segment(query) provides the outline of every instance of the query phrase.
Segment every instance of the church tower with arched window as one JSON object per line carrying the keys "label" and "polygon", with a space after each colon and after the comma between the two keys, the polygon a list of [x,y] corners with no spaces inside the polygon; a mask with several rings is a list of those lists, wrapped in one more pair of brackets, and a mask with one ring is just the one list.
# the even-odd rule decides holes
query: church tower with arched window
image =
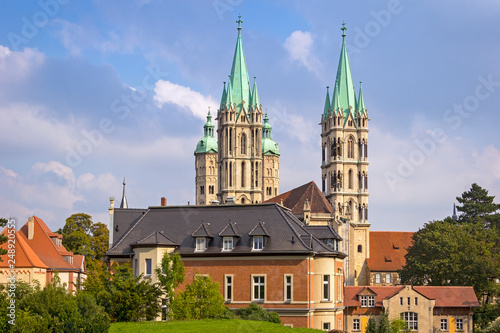
{"label": "church tower with arched window", "polygon": [[[228,198],[239,204],[259,203],[266,199],[279,194],[279,180],[278,176],[279,160],[279,151],[277,145],[270,137],[270,124],[263,125],[263,113],[260,101],[255,76],[253,87],[251,89],[243,48],[241,33],[241,16],[238,22],[238,36],[231,71],[228,82],[224,86],[219,110],[217,114],[218,162],[218,184],[217,199],[222,203],[228,202]],[[266,177],[265,173],[268,168],[273,168],[273,176]],[[266,186],[273,186],[269,196],[266,192]],[[267,137],[263,135],[263,128],[266,132]],[[264,146],[272,149],[263,150]]]}
{"label": "church tower with arched window", "polygon": [[342,28],[342,45],[332,99],[327,86],[326,99],[321,121],[322,160],[321,164],[322,176],[322,190],[333,209],[334,219],[338,221],[348,257],[345,267],[346,273],[346,284],[351,285],[365,285],[367,277],[366,260],[369,256],[368,187],[368,114],[364,104],[362,88],[360,83],[358,95],[356,97],[345,41],[345,22]]}
{"label": "church tower with arched window", "polygon": [[217,141],[214,135],[215,127],[212,122],[212,117],[209,110],[206,122],[204,126],[204,136],[197,144],[195,152],[195,166],[196,174],[195,178],[196,190],[196,205],[202,205],[209,204],[211,201],[216,200],[217,188],[218,154],[218,148]]}

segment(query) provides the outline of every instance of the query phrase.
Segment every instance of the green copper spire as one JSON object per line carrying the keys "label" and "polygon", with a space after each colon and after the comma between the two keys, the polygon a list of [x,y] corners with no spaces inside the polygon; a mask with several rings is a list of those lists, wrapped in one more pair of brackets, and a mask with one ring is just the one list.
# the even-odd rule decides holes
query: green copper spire
{"label": "green copper spire", "polygon": [[260,101],[257,88],[256,77],[254,77],[254,84],[252,92],[251,102],[251,106],[254,107],[258,108],[260,105]]}
{"label": "green copper spire", "polygon": [[228,109],[233,106],[232,91],[231,77],[229,77],[229,80],[226,95],[226,99],[225,103]]}
{"label": "green copper spire", "polygon": [[209,110],[207,117],[207,120],[204,126],[204,135],[202,139],[198,143],[194,154],[211,153],[217,153],[218,149],[217,141],[214,135],[214,125],[211,121],[212,117]]}
{"label": "green copper spire", "polygon": [[221,111],[223,110],[223,106],[226,102],[227,95],[226,88],[226,82],[224,82],[224,84],[221,100],[220,106],[219,110]]}
{"label": "green copper spire", "polygon": [[365,111],[366,110],[365,107],[363,94],[362,87],[362,83],[360,80],[360,85],[358,99],[357,111],[359,115],[362,115]]}
{"label": "green copper spire", "polygon": [[265,155],[271,155],[280,156],[279,147],[278,149],[278,144],[271,139],[271,131],[272,127],[269,123],[269,119],[266,112],[264,119],[263,129],[262,136],[262,154]]}
{"label": "green copper spire", "polygon": [[329,88],[327,85],[327,91],[325,103],[323,117],[323,119],[327,118],[329,115],[330,109],[331,107],[329,93]]}
{"label": "green copper spire", "polygon": [[336,86],[338,86],[338,82],[336,79],[335,83],[333,96],[331,105],[334,113],[335,112],[339,109],[339,103],[340,105],[339,98],[339,93],[338,95],[339,88]]}
{"label": "green copper spire", "polygon": [[[341,50],[336,79],[336,84],[334,92],[334,98],[337,93],[339,103],[338,107],[342,108],[345,116],[345,121],[347,121],[347,117],[349,113],[349,107],[352,107],[353,111],[355,110],[356,106],[356,101],[354,87],[346,48],[345,39],[345,32],[347,29],[344,22],[341,29],[343,32],[342,36],[343,38],[342,46]],[[335,99],[332,103],[335,104]]]}
{"label": "green copper spire", "polygon": [[241,14],[238,21],[236,21],[238,24],[238,36],[233,61],[231,72],[230,82],[232,91],[231,93],[233,102],[236,103],[237,113],[237,119],[243,106],[243,101],[248,105],[250,102],[250,86],[249,79],[243,48],[241,34]]}

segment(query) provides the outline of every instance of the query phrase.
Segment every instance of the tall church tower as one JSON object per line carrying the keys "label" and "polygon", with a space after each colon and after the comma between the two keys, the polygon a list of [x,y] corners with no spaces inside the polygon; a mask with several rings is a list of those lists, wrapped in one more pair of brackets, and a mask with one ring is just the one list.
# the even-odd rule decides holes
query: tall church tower
{"label": "tall church tower", "polygon": [[341,222],[341,235],[347,248],[343,249],[348,253],[345,265],[347,285],[365,285],[367,281],[367,273],[366,260],[369,256],[368,190],[368,158],[367,154],[368,134],[368,114],[364,104],[363,92],[360,84],[358,97],[356,98],[345,42],[347,28],[343,22],[342,33],[343,39],[333,95],[331,101],[328,86],[327,90],[324,111],[321,118],[322,160],[321,166],[322,174],[322,191],[332,206],[336,220]]}
{"label": "tall church tower", "polygon": [[[238,25],[238,34],[231,72],[227,86],[224,84],[220,107],[217,114],[218,158],[218,186],[217,199],[222,203],[227,202],[229,198],[234,198],[234,202],[240,204],[260,203],[267,198],[278,194],[279,180],[276,182],[277,170],[274,174],[272,196],[267,196],[264,191],[265,170],[264,163],[268,168],[267,155],[263,150],[263,143],[267,142],[263,136],[263,114],[257,89],[256,80],[251,90],[243,48],[241,34],[241,16],[239,16]],[[279,166],[277,144],[276,150],[270,153],[276,158],[272,164],[276,170]],[[269,141],[270,139],[270,127],[269,129]]]}
{"label": "tall church tower", "polygon": [[218,155],[218,148],[217,141],[214,135],[214,126],[211,120],[212,118],[209,110],[206,122],[204,126],[204,136],[198,143],[194,153],[195,157],[195,162],[196,176],[195,180],[196,188],[196,205],[202,205],[209,204],[211,201],[216,200],[217,189]]}
{"label": "tall church tower", "polygon": [[271,139],[271,126],[267,115],[266,113],[264,119],[262,144],[263,162],[263,172],[264,200],[267,200],[279,195],[279,157],[280,155],[278,145]]}

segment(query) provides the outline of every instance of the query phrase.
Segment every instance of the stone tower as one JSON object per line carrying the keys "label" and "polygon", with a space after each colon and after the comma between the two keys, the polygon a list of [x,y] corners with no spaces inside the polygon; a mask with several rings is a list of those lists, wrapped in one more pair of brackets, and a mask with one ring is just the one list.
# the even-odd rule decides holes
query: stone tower
{"label": "stone tower", "polygon": [[263,128],[262,148],[263,158],[263,183],[264,191],[263,200],[266,200],[279,195],[279,157],[280,155],[277,143],[274,142],[271,138],[271,128],[267,114],[265,114]]}
{"label": "stone tower", "polygon": [[[263,144],[270,144],[263,135],[263,114],[255,79],[252,90],[251,88],[243,48],[241,34],[241,16],[238,22],[238,34],[231,72],[228,83],[224,86],[219,110],[217,115],[218,159],[218,184],[217,199],[222,203],[228,202],[228,198],[233,198],[235,203],[242,204],[259,203],[267,198],[278,194],[279,183],[277,170],[279,166],[277,145],[273,142],[276,149],[263,153]],[[267,196],[264,191],[264,180],[273,182],[272,196]],[[273,176],[265,177],[264,163],[267,169],[273,167]],[[267,155],[272,157],[266,160]],[[269,127],[269,141],[270,137],[270,125]]]}
{"label": "stone tower", "polygon": [[196,188],[196,204],[201,205],[210,204],[210,202],[217,199],[217,174],[218,170],[217,166],[218,162],[218,150],[217,141],[214,135],[214,126],[211,120],[212,118],[209,110],[206,122],[204,126],[204,136],[198,143],[194,153],[195,157],[195,162],[196,176],[195,180]]}
{"label": "stone tower", "polygon": [[346,285],[366,285],[367,278],[366,260],[369,256],[368,190],[368,158],[367,154],[368,132],[368,114],[364,104],[363,92],[360,84],[358,97],[356,98],[345,42],[345,23],[343,23],[342,32],[343,39],[332,100],[327,86],[326,100],[321,120],[322,160],[321,164],[322,176],[322,190],[333,208],[335,221],[340,221],[340,232],[346,246],[345,250],[348,255],[345,265]]}

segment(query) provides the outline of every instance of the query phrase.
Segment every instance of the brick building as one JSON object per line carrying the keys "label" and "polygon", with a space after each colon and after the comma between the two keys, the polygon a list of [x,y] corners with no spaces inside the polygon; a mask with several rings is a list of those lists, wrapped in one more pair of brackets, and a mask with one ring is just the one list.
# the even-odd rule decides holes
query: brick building
{"label": "brick building", "polygon": [[220,283],[220,291],[226,301],[226,305],[233,309],[245,307],[254,302],[269,310],[277,311],[285,325],[323,329],[343,328],[343,261],[345,254],[339,251],[341,237],[329,226],[307,226],[297,219],[290,210],[274,203],[248,205],[176,206],[150,207],[146,209],[111,209],[113,224],[112,230],[114,242],[107,254],[108,260],[131,264],[136,275],[143,274],[155,281],[154,269],[159,265],[165,251],[179,251],[185,265],[186,283],[191,283],[196,274],[205,274]]}
{"label": "brick building", "polygon": [[373,317],[377,320],[382,313],[387,312],[390,320],[398,318],[404,319],[411,331],[426,332],[447,332],[451,333],[460,332],[473,332],[473,308],[479,306],[473,287],[437,286],[346,286],[345,291],[345,327],[348,332],[365,332],[369,317]]}

